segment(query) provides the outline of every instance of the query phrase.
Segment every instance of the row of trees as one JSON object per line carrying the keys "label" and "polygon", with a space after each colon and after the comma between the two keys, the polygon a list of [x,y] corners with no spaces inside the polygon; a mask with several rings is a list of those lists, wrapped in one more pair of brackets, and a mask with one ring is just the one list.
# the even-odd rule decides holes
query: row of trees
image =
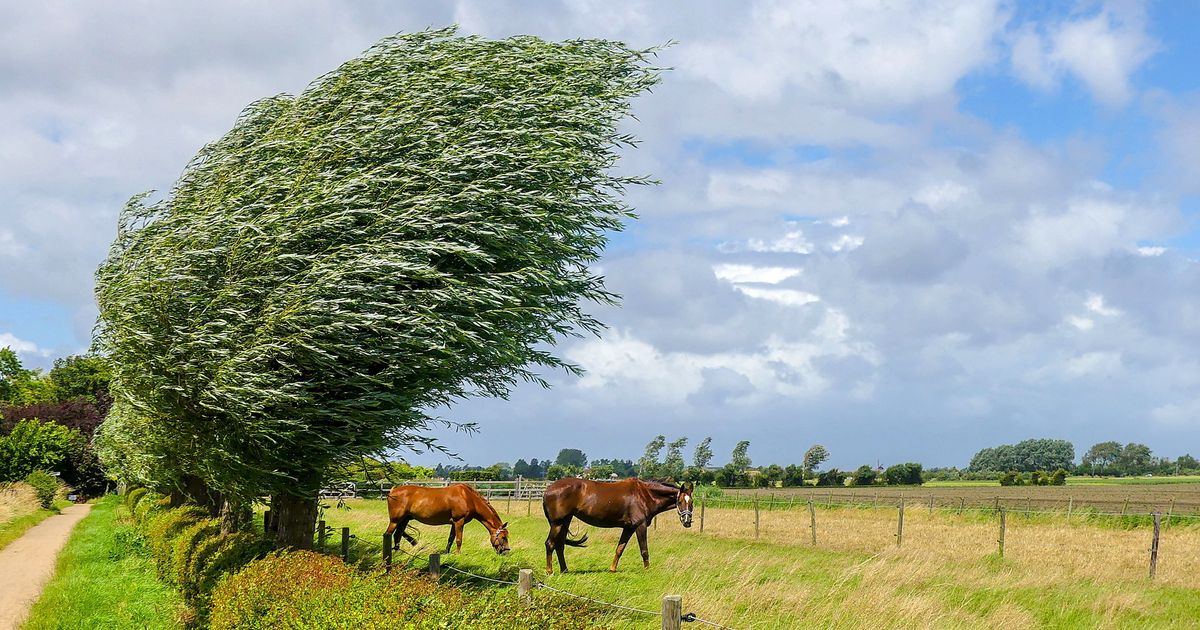
{"label": "row of trees", "polygon": [[73,356],[57,359],[49,373],[25,368],[12,348],[0,348],[0,482],[23,479],[36,469],[52,471],[83,495],[98,495],[109,483],[93,449],[93,435],[111,406],[109,391],[110,372],[106,362],[97,356]]}
{"label": "row of trees", "polygon": [[1068,441],[1059,439],[1030,439],[1014,444],[982,449],[972,459],[966,473],[983,478],[997,478],[1001,472],[1031,473],[1037,471],[1063,470],[1080,474],[1121,476],[1151,474],[1186,474],[1200,472],[1200,462],[1190,455],[1184,455],[1175,460],[1155,457],[1148,446],[1138,443],[1121,444],[1112,440],[1095,444],[1083,456],[1080,464],[1076,466],[1074,446]]}

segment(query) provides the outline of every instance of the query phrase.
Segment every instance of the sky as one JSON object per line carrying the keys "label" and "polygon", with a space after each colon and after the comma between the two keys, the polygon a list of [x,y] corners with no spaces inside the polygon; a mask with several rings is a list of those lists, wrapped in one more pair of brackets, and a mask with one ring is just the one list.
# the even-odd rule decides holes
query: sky
{"label": "sky", "polygon": [[[587,371],[583,377],[546,373],[552,388],[518,387],[508,400],[470,400],[438,412],[448,419],[478,422],[479,433],[439,431],[442,444],[473,465],[554,456],[560,448],[581,448],[592,458],[637,458],[654,434],[698,440],[711,435],[718,464],[745,438],[754,463],[798,463],[810,444],[825,444],[836,467],[917,461],[929,466],[964,466],[979,448],[1036,437],[1071,439],[1078,455],[1098,440],[1143,441],[1160,455],[1200,454],[1200,89],[1200,6],[1185,2],[799,1],[719,2],[234,2],[1,2],[0,7],[0,347],[11,346],[29,366],[48,368],[55,357],[87,350],[96,315],[92,275],[115,233],[117,212],[133,194],[168,189],[195,151],[230,128],[242,107],[261,97],[294,92],[387,35],[455,24],[464,35],[618,39],[643,48],[662,46],[663,83],[637,100],[626,128],[642,140],[616,168],[662,182],[629,193],[640,218],[614,237],[598,267],[624,304],[591,309],[610,327],[602,336],[563,340],[556,351]],[[409,453],[412,462],[434,464],[446,457]]]}

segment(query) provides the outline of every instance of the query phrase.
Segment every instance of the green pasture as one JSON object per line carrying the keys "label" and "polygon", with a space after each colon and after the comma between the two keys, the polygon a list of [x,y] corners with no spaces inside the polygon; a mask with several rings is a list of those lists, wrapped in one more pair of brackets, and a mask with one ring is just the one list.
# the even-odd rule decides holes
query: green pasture
{"label": "green pasture", "polygon": [[[876,553],[825,549],[808,545],[804,510],[795,510],[795,534],[785,541],[756,541],[752,537],[718,536],[682,527],[672,513],[661,516],[649,535],[651,567],[644,570],[635,541],[630,542],[616,574],[607,571],[619,532],[574,524],[575,533],[589,532],[589,547],[566,549],[570,573],[546,576],[543,542],[548,528],[537,504],[495,502],[510,524],[512,553],[501,558],[490,548],[483,526],[472,522],[465,531],[463,552],[443,557],[443,564],[490,578],[515,581],[520,568],[533,568],[536,580],[565,591],[634,608],[658,611],[663,594],[682,594],[685,611],[736,628],[820,627],[825,628],[975,628],[979,627],[1046,628],[1185,628],[1200,616],[1200,590],[1148,583],[1144,580],[1078,576],[1047,581],[1036,566],[1013,562],[983,551],[966,562],[942,556],[936,544],[918,543],[901,551],[882,541]],[[384,501],[350,500],[347,509],[328,508],[323,514],[330,528],[350,527],[354,535],[353,556],[364,566],[377,565],[387,520]],[[415,549],[404,543],[392,562],[417,569],[424,567],[429,553],[444,551],[448,527],[416,526],[419,544]],[[616,610],[597,620],[598,627],[658,628],[657,617]],[[479,588],[512,588],[445,571],[444,579]],[[325,549],[336,552],[338,541],[336,530]],[[1090,535],[1108,535],[1080,525],[1075,528]],[[961,527],[978,526],[965,519]]]}

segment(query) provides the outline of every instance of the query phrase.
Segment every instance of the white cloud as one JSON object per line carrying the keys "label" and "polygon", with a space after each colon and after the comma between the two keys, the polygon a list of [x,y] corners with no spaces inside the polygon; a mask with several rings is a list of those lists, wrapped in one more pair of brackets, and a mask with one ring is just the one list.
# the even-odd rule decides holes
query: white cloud
{"label": "white cloud", "polygon": [[1155,257],[1160,256],[1166,252],[1167,248],[1159,246],[1141,246],[1136,249],[1138,255],[1145,257]]}
{"label": "white cloud", "polygon": [[754,287],[749,286],[735,285],[736,290],[752,298],[761,299],[787,306],[802,306],[820,301],[820,297],[814,294],[797,290]]}
{"label": "white cloud", "polygon": [[733,283],[758,283],[777,284],[782,281],[800,274],[802,270],[798,268],[786,267],[759,267],[751,265],[722,263],[713,266],[714,275],[719,279]]}
{"label": "white cloud", "polygon": [[746,248],[751,251],[758,252],[780,252],[806,254],[813,252],[813,246],[805,237],[802,231],[798,229],[788,231],[778,238],[774,239],[760,239],[756,238],[748,239],[746,243]]}
{"label": "white cloud", "polygon": [[828,244],[829,249],[834,252],[851,251],[861,246],[864,242],[864,237],[856,235],[843,234],[833,241]]}
{"label": "white cloud", "polygon": [[10,348],[19,355],[30,357],[39,357],[43,358],[51,356],[52,351],[41,348],[35,343],[21,339],[10,333],[0,333],[0,348]]}
{"label": "white cloud", "polygon": [[1120,315],[1121,311],[1117,309],[1107,306],[1103,295],[1097,294],[1090,294],[1085,303],[1086,308],[1090,311],[1103,316],[1110,317]]}
{"label": "white cloud", "polygon": [[1094,322],[1092,319],[1088,318],[1071,315],[1066,318],[1066,321],[1071,325],[1078,329],[1083,331],[1090,330],[1094,327]]}
{"label": "white cloud", "polygon": [[1200,426],[1200,398],[1182,402],[1165,404],[1154,408],[1151,412],[1151,418],[1159,424],[1171,427],[1184,427],[1188,428]]}
{"label": "white cloud", "polygon": [[1068,18],[1055,24],[1045,25],[1041,34],[1029,25],[1015,35],[1012,42],[1011,61],[1015,74],[1030,85],[1043,89],[1054,88],[1064,74],[1071,74],[1083,82],[1097,99],[1110,105],[1124,105],[1131,97],[1130,77],[1160,46],[1146,32],[1144,17],[1139,10],[1129,11],[1122,15],[1107,6],[1093,16]]}

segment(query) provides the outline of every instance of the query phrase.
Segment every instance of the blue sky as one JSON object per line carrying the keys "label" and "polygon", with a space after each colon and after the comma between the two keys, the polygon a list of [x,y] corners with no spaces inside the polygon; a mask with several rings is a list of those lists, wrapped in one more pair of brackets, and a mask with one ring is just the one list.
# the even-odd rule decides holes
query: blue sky
{"label": "blue sky", "polygon": [[33,367],[87,348],[95,315],[91,276],[113,236],[117,211],[128,197],[147,189],[166,190],[198,147],[224,133],[247,102],[281,92],[293,92],[387,34],[449,24],[482,36],[603,37],[649,46],[676,41],[659,55],[667,71],[663,84],[637,102],[627,128],[643,141],[618,167],[663,182],[630,196],[641,218],[615,239],[599,266],[625,305],[595,310],[611,327],[603,337],[563,341],[558,352],[588,370],[582,379],[551,373],[552,389],[519,388],[508,401],[471,400],[444,411],[447,418],[479,422],[480,435],[442,434],[445,445],[477,464],[553,455],[561,447],[580,447],[594,457],[635,457],[652,435],[713,437],[719,460],[743,438],[756,462],[792,463],[813,442],[826,445],[836,466],[916,460],[931,465],[964,465],[978,448],[1033,437],[1070,438],[1080,452],[1096,440],[1143,441],[1161,455],[1200,454],[1200,269],[1200,74],[1200,8],[1189,2],[703,2],[472,2],[128,3],[7,3],[0,7],[0,345],[11,345]]}

